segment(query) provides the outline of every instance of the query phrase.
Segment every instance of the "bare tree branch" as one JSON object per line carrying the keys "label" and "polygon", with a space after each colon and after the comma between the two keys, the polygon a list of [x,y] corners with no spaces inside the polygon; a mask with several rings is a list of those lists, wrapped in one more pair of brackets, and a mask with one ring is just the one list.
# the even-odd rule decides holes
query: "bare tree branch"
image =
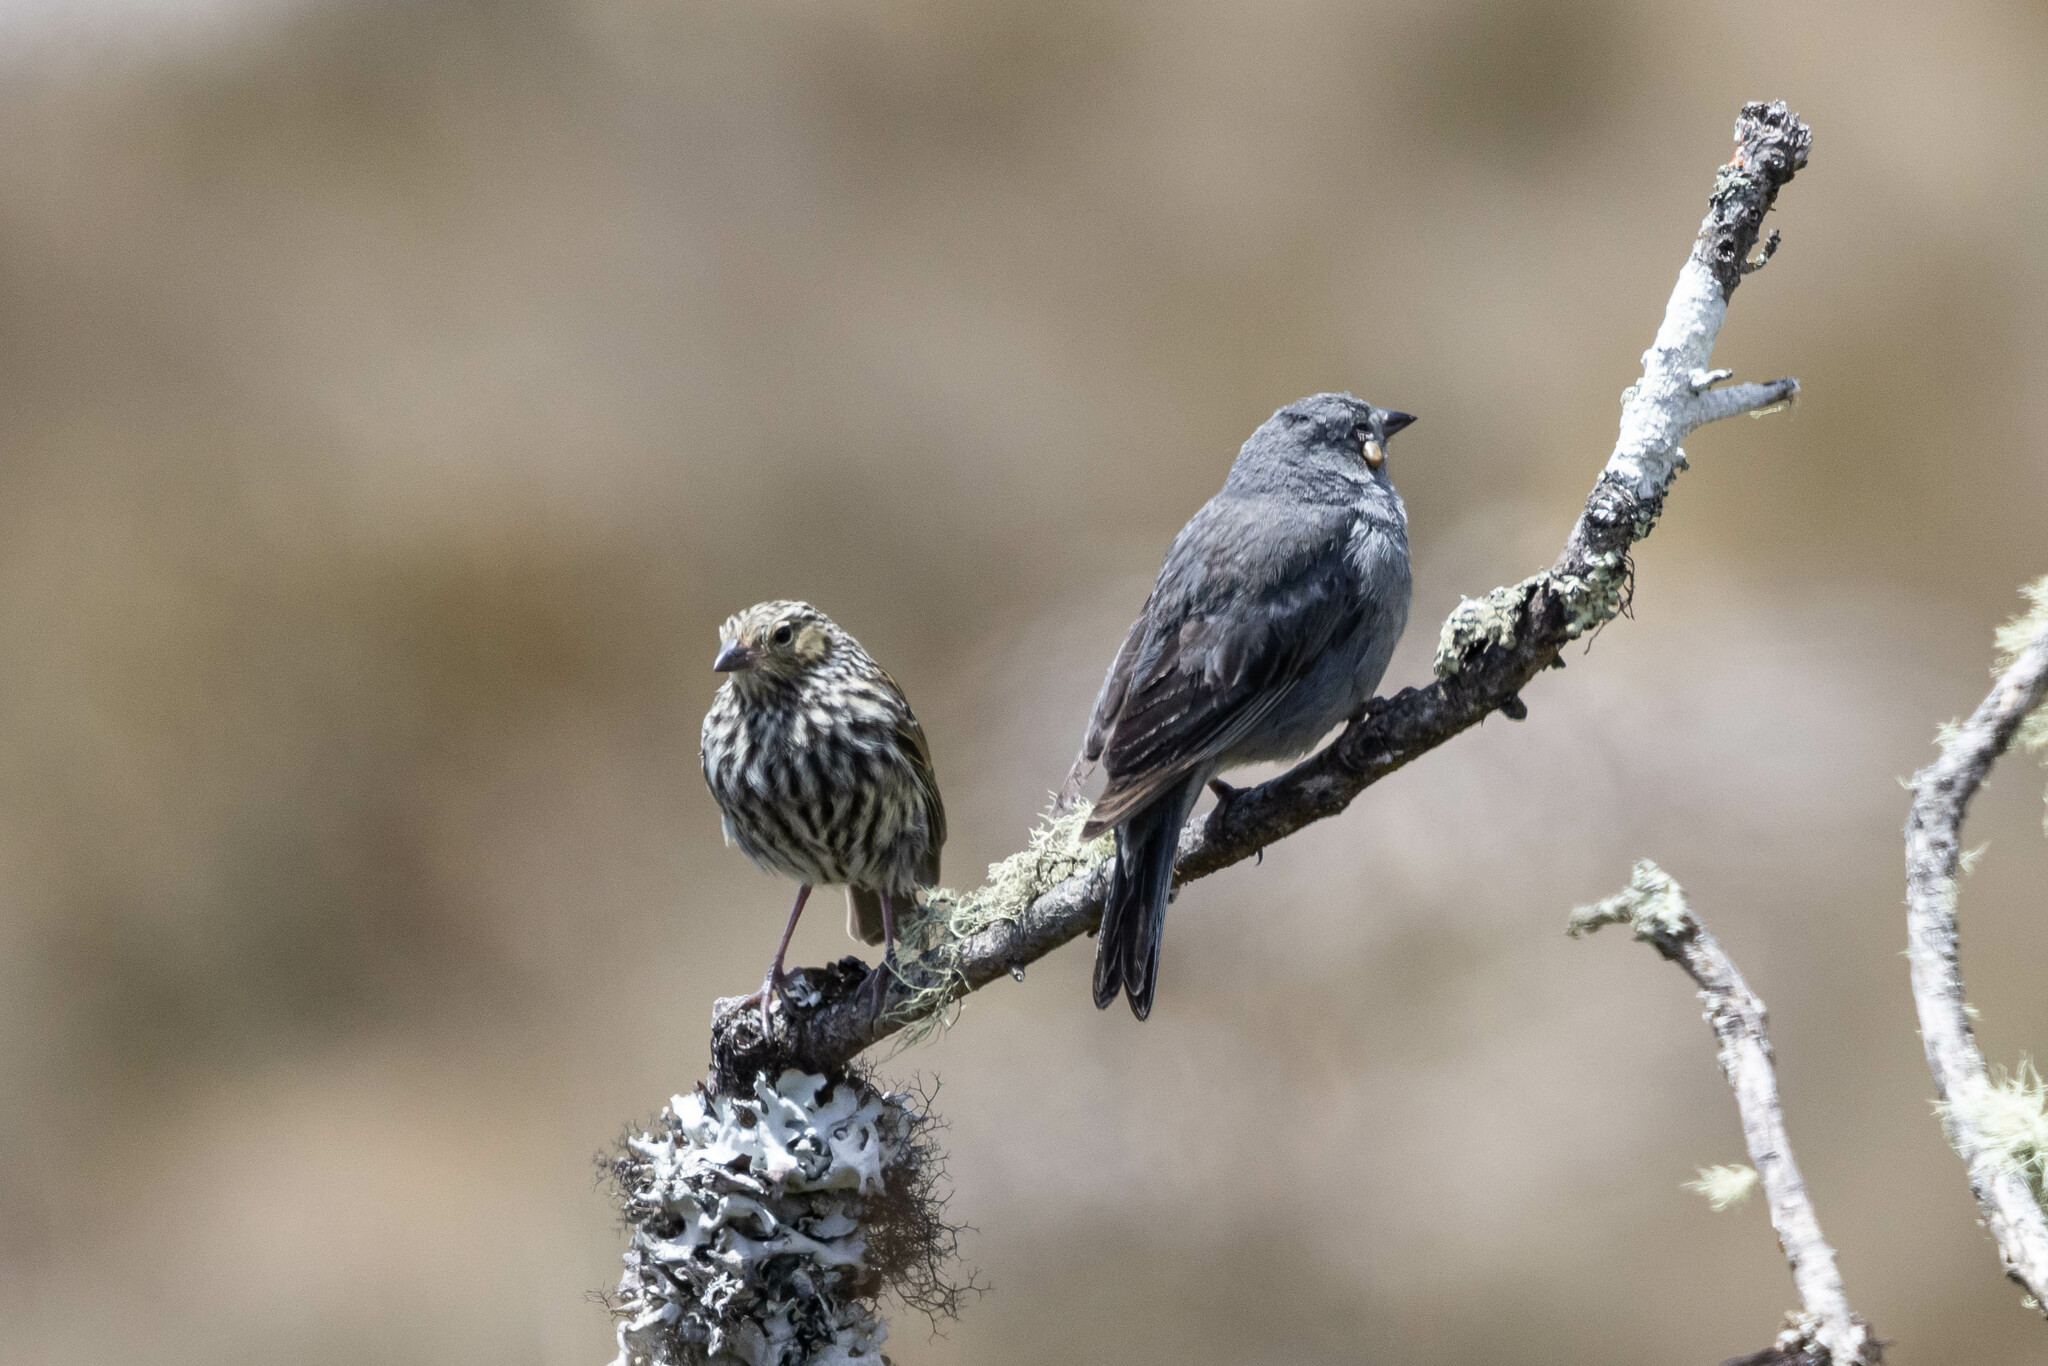
{"label": "bare tree branch", "polygon": [[1908,955],[1923,1044],[1950,1140],[1962,1157],[1985,1224],[1997,1242],[2006,1274],[2026,1289],[2037,1307],[2048,1306],[2048,1220],[2016,1156],[1987,1131],[1986,1101],[1996,1103],[1996,1093],[1967,1013],[1959,967],[1956,905],[1960,830],[1970,800],[2023,723],[2048,698],[2048,601],[2024,624],[2032,628],[2011,640],[2012,658],[1978,708],[1946,737],[1936,761],[1916,774],[1911,785],[1914,796],[1904,831],[1907,872]]}
{"label": "bare tree branch", "polygon": [[1609,924],[1630,924],[1635,936],[1684,969],[1697,984],[1705,1018],[1718,1038],[1720,1065],[1735,1094],[1747,1146],[1804,1309],[1772,1348],[1745,1360],[1756,1364],[1827,1361],[1834,1366],[1877,1366],[1882,1347],[1848,1302],[1832,1248],[1824,1239],[1791,1148],[1775,1080],[1774,1055],[1767,1033],[1767,1011],[1730,959],[1690,907],[1680,886],[1652,862],[1638,862],[1627,890],[1573,913],[1568,932],[1578,938]]}
{"label": "bare tree branch", "polygon": [[[1180,883],[1217,871],[1312,823],[1343,811],[1362,790],[1499,710],[1515,720],[1527,713],[1519,694],[1570,642],[1614,617],[1626,600],[1631,578],[1629,550],[1653,528],[1672,480],[1686,462],[1678,442],[1706,422],[1783,405],[1798,393],[1796,379],[1715,389],[1730,373],[1707,368],[1731,292],[1769,253],[1754,258],[1762,222],[1779,189],[1807,162],[1810,130],[1781,103],[1744,105],[1735,124],[1736,156],[1719,171],[1701,232],[1680,273],[1640,379],[1625,396],[1618,441],[1559,557],[1549,570],[1461,605],[1444,626],[1433,684],[1372,703],[1334,742],[1273,781],[1230,794],[1182,832],[1176,875]],[[904,963],[878,1022],[851,999],[859,980],[857,960],[800,972],[796,1003],[764,1038],[757,1011],[740,1010],[735,997],[714,1006],[712,1087],[743,1095],[757,1071],[788,1066],[828,1073],[887,1036],[1097,927],[1108,877],[1099,859],[973,930],[947,939]]]}

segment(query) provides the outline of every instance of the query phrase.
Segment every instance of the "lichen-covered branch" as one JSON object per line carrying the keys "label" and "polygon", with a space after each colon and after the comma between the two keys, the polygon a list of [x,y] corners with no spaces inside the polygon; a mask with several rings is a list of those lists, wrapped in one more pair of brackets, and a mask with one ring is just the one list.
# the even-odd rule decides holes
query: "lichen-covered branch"
{"label": "lichen-covered branch", "polygon": [[1718,1039],[1720,1065],[1735,1094],[1746,1143],[1803,1306],[1773,1347],[1747,1360],[1811,1366],[1876,1366],[1882,1353],[1878,1341],[1848,1303],[1832,1247],[1825,1241],[1791,1149],[1777,1088],[1765,1006],[1690,907],[1680,886],[1653,863],[1638,862],[1627,890],[1573,913],[1567,932],[1578,938],[1609,924],[1628,924],[1637,938],[1683,968],[1696,983],[1706,1019]]}
{"label": "lichen-covered branch", "polygon": [[1961,869],[1960,830],[1969,803],[1996,760],[2024,730],[2035,744],[2048,737],[2048,718],[2040,712],[2048,690],[2048,578],[2030,588],[2035,611],[2001,632],[2002,666],[1992,689],[1969,718],[1947,730],[1938,759],[1915,775],[1905,833],[1908,915],[1908,958],[1923,1044],[1951,1142],[1962,1157],[1985,1224],[1998,1246],[2007,1275],[2025,1288],[2037,1306],[2048,1306],[2048,1221],[2041,1204],[2041,1167],[2048,1154],[2030,1150],[2025,1125],[2013,1123],[2015,1115],[2043,1111],[2038,1087],[2029,1088],[2025,1072],[1997,1083],[1989,1076],[1967,1013],[1958,957],[1957,884]]}
{"label": "lichen-covered branch", "polygon": [[[1570,642],[1617,615],[1630,591],[1629,549],[1650,532],[1684,456],[1679,441],[1706,422],[1783,405],[1798,393],[1795,379],[1717,388],[1729,373],[1707,368],[1729,297],[1743,276],[1762,263],[1756,253],[1762,222],[1780,188],[1806,163],[1811,132],[1783,103],[1744,105],[1735,124],[1736,156],[1717,175],[1706,220],[1674,288],[1641,377],[1625,397],[1618,441],[1555,565],[1521,583],[1463,603],[1446,624],[1436,661],[1437,681],[1373,703],[1326,748],[1264,785],[1235,792],[1182,833],[1177,868],[1179,883],[1215,872],[1316,821],[1343,811],[1364,789],[1497,711],[1517,719],[1526,712],[1519,694]],[[1057,884],[1026,884],[1018,900],[986,908],[978,927],[939,940],[904,963],[880,1021],[872,1021],[852,996],[860,980],[853,960],[800,973],[797,1002],[764,1038],[757,1011],[740,1010],[736,999],[718,1002],[713,1018],[713,1087],[744,1092],[757,1072],[789,1066],[827,1073],[894,1032],[949,1008],[952,1001],[1096,928],[1108,879],[1099,853],[1069,848],[1070,869]]]}

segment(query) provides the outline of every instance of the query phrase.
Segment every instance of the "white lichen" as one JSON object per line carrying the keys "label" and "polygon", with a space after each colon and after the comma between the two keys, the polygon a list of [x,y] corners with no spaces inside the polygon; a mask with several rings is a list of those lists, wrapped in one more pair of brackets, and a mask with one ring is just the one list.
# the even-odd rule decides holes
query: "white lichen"
{"label": "white lichen", "polygon": [[1696,1179],[1682,1183],[1684,1188],[1698,1193],[1708,1201],[1713,1211],[1720,1212],[1747,1202],[1754,1193],[1760,1182],[1759,1174],[1749,1165],[1735,1164],[1700,1168]]}
{"label": "white lichen", "polygon": [[1795,1311],[1786,1314],[1786,1326],[1776,1337],[1773,1346],[1779,1360],[1785,1363],[1803,1362],[1828,1363],[1835,1359],[1823,1340],[1825,1325],[1819,1317],[1809,1313]]}
{"label": "white lichen", "polygon": [[943,1032],[952,1022],[968,985],[961,959],[966,941],[1001,924],[1016,924],[1036,900],[1071,877],[1089,872],[1113,855],[1114,836],[1107,833],[1085,841],[1080,837],[1092,806],[1081,800],[1069,811],[1047,816],[1029,833],[1025,849],[989,866],[985,883],[969,892],[937,887],[926,896],[927,913],[917,930],[916,978],[907,997],[892,1008],[891,1017],[904,1025],[899,1044],[907,1048]]}
{"label": "white lichen", "polygon": [[829,1087],[824,1077],[789,1070],[773,1083],[759,1076],[751,1099],[708,1098],[700,1092],[674,1097],[647,1132],[629,1138],[613,1169],[633,1232],[616,1296],[618,1366],[880,1366],[887,1329],[874,1304],[879,1289],[865,1217],[890,1188],[892,1171],[912,1157],[917,1115],[904,1098],[851,1080]]}
{"label": "white lichen", "polygon": [[1653,862],[1644,860],[1635,863],[1629,887],[1592,905],[1576,908],[1568,919],[1567,932],[1572,938],[1582,937],[1610,924],[1629,924],[1638,939],[1679,938],[1691,932],[1693,920],[1680,885]]}
{"label": "white lichen", "polygon": [[1935,1110],[1946,1121],[1962,1121],[1962,1126],[1979,1137],[1998,1166],[2025,1179],[2038,1202],[2048,1198],[2048,1085],[2030,1059],[2023,1059],[2015,1070],[1980,1079],[1945,1102],[1936,1102]]}
{"label": "white lichen", "polygon": [[[1999,628],[1996,637],[1997,654],[1993,672],[1995,676],[2007,670],[2033,642],[2048,634],[2048,575],[2021,589],[2031,605],[2029,610]],[[2015,736],[2016,743],[2026,750],[2048,756],[2048,703],[2044,703],[2023,720]],[[2044,830],[2048,830],[2048,816],[2044,816]]]}

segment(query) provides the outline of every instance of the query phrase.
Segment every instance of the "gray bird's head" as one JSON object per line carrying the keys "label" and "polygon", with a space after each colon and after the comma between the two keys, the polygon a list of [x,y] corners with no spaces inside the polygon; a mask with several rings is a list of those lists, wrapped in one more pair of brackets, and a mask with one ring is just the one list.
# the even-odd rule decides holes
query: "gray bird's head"
{"label": "gray bird's head", "polygon": [[1348,393],[1322,393],[1283,406],[1244,442],[1225,487],[1248,493],[1284,493],[1299,497],[1354,497],[1361,485],[1375,485],[1392,492],[1386,467],[1388,441],[1416,420],[1411,414],[1379,408]]}
{"label": "gray bird's head", "polygon": [[720,647],[712,665],[715,671],[766,682],[791,682],[814,670],[830,656],[842,632],[828,617],[806,602],[777,600],[760,603],[728,618],[720,629]]}

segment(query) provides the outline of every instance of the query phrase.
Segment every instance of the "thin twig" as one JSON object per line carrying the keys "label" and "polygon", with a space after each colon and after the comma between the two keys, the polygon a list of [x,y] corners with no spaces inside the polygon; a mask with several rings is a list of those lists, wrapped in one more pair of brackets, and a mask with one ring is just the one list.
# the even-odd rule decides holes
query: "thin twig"
{"label": "thin twig", "polygon": [[1923,1044],[1950,1140],[1964,1160],[1983,1221],[1997,1243],[2006,1274],[2026,1289],[2037,1307],[2048,1306],[2048,1222],[2023,1171],[1981,1125],[1982,1102],[1994,1090],[1968,1016],[1959,965],[1956,905],[1960,830],[1971,798],[2030,713],[2048,696],[2048,610],[2037,633],[2014,650],[2015,657],[1971,716],[1948,735],[1935,762],[1916,774],[1911,785],[1914,795],[1904,832],[1907,871],[1908,955]]}
{"label": "thin twig", "polygon": [[[1708,369],[1712,348],[1776,194],[1806,162],[1811,133],[1782,103],[1745,105],[1735,123],[1736,155],[1718,172],[1707,218],[1678,278],[1640,379],[1625,396],[1618,441],[1555,565],[1521,583],[1464,603],[1446,624],[1437,657],[1437,681],[1374,704],[1322,750],[1268,783],[1240,791],[1182,831],[1176,881],[1204,877],[1348,806],[1364,789],[1499,710],[1514,719],[1526,713],[1520,694],[1569,642],[1612,619],[1628,596],[1630,547],[1650,533],[1684,456],[1678,442],[1706,422],[1783,405],[1799,392],[1794,379],[1715,388],[1728,372]],[[804,972],[804,1002],[778,1017],[773,1035],[762,1036],[758,1012],[741,1010],[735,997],[714,1006],[711,1085],[720,1090],[745,1089],[758,1069],[788,1066],[829,1072],[910,1022],[902,1009],[910,989],[894,981],[879,1023],[852,997],[860,977],[853,959]],[[904,966],[905,980],[954,982],[949,999],[921,1005],[927,1014],[1096,928],[1107,884],[1106,868],[1098,866],[1045,891],[1018,913]]]}
{"label": "thin twig", "polygon": [[1573,913],[1568,932],[1578,938],[1608,924],[1630,924],[1635,936],[1684,969],[1698,985],[1705,1018],[1717,1035],[1720,1065],[1736,1096],[1746,1143],[1804,1310],[1773,1347],[1751,1360],[1788,1362],[1821,1360],[1836,1366],[1877,1366],[1882,1347],[1848,1303],[1832,1247],[1825,1241],[1791,1148],[1776,1084],[1773,1050],[1768,1037],[1766,1007],[1688,904],[1682,888],[1651,861],[1638,862],[1627,890]]}

